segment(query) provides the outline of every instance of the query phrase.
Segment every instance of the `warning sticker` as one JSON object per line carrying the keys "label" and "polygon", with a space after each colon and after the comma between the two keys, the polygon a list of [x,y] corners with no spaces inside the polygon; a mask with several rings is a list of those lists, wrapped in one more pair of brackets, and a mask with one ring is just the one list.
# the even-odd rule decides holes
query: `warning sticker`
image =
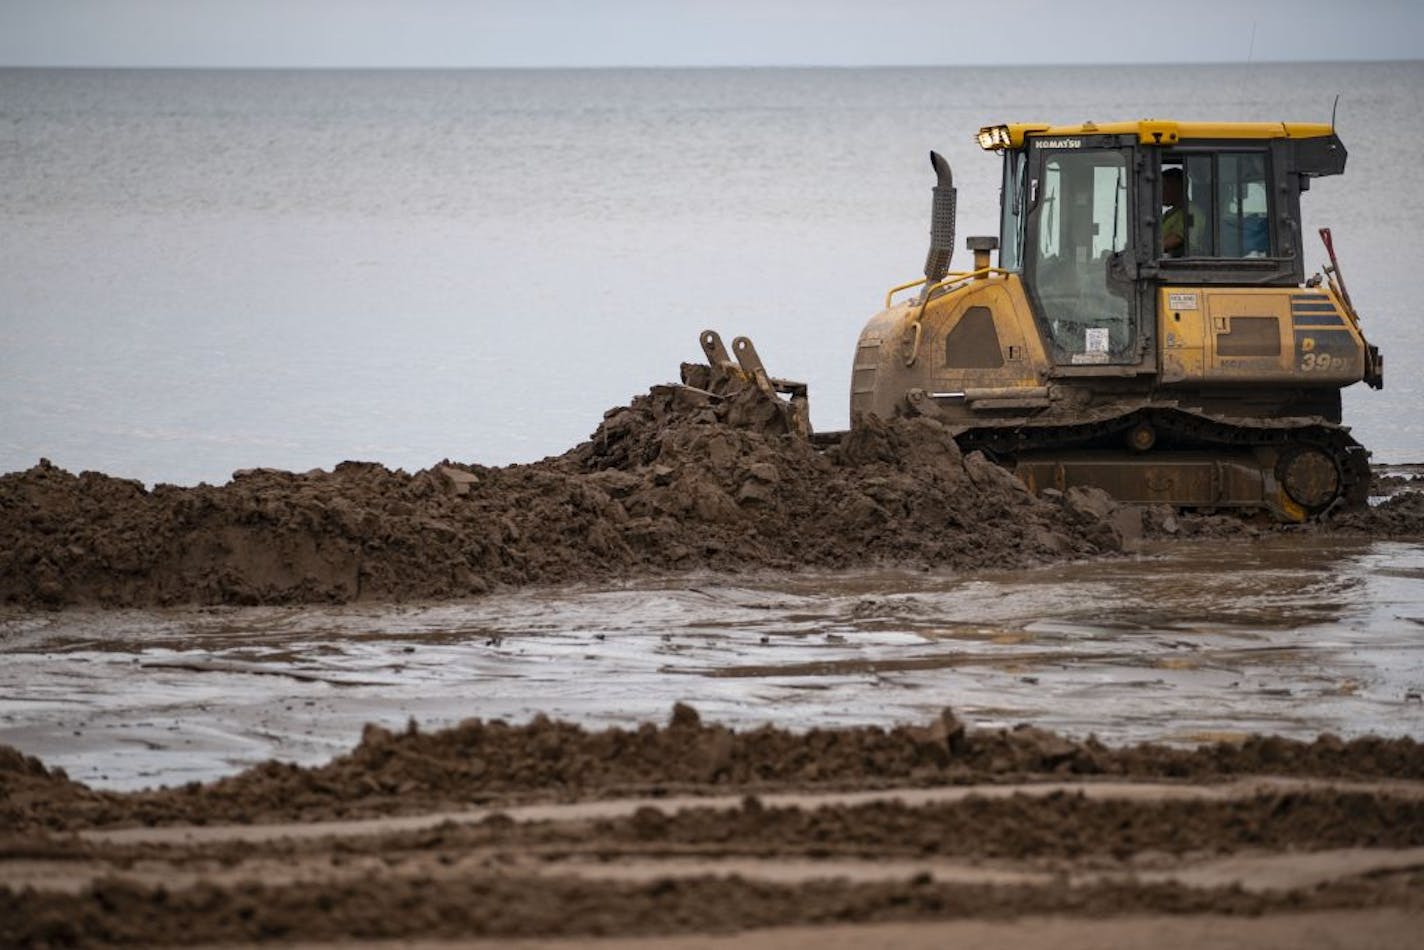
{"label": "warning sticker", "polygon": [[1169,309],[1174,310],[1198,310],[1198,294],[1194,292],[1191,293],[1169,293],[1168,298]]}
{"label": "warning sticker", "polygon": [[1084,350],[1089,353],[1107,353],[1109,348],[1109,332],[1107,328],[1097,327],[1092,327],[1085,330],[1085,343]]}

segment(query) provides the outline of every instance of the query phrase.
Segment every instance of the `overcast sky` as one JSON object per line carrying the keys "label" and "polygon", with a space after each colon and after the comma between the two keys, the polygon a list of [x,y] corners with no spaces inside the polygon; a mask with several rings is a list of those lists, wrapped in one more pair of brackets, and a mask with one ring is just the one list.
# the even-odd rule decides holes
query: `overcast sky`
{"label": "overcast sky", "polygon": [[1188,0],[1179,4],[1141,0],[983,0],[973,3],[956,0],[0,0],[0,66],[401,67],[830,65],[906,65],[1284,61],[1288,60],[1424,59],[1424,4],[1416,0]]}

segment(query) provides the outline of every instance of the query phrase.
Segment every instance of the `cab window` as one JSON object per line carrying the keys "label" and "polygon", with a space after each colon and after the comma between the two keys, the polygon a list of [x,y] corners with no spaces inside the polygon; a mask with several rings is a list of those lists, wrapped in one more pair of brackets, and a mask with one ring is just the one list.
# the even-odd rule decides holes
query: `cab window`
{"label": "cab window", "polygon": [[1268,191],[1266,184],[1265,155],[1261,153],[1227,153],[1217,156],[1218,173],[1216,198],[1220,209],[1218,230],[1220,241],[1220,257],[1262,257],[1271,255],[1269,224]]}
{"label": "cab window", "polygon": [[1265,151],[1237,151],[1163,156],[1161,168],[1161,215],[1159,221],[1159,254],[1165,258],[1248,258],[1272,256],[1266,159]]}
{"label": "cab window", "polygon": [[1027,154],[1022,150],[1004,150],[1004,175],[1001,196],[1001,222],[999,266],[1005,270],[1018,271],[1021,267],[1026,211]]}

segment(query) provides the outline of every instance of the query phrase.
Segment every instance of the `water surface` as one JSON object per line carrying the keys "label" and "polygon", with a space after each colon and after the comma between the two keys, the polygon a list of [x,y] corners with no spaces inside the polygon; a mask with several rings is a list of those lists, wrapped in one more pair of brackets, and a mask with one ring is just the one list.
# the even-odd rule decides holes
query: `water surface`
{"label": "water surface", "polygon": [[676,375],[679,361],[700,358],[696,335],[705,327],[752,335],[773,373],[810,382],[815,426],[844,428],[853,341],[887,288],[920,272],[927,238],[931,147],[955,166],[962,237],[997,232],[998,160],[975,147],[972,132],[990,122],[1138,118],[1328,121],[1335,94],[1350,163],[1344,176],[1318,180],[1305,199],[1311,266],[1324,262],[1313,229],[1331,224],[1354,298],[1388,360],[1385,392],[1348,391],[1346,418],[1382,461],[1416,461],[1424,444],[1423,385],[1414,355],[1424,350],[1424,324],[1416,318],[1417,223],[1424,213],[1413,157],[1424,151],[1424,63],[1255,66],[359,72],[0,70],[0,472],[26,468],[42,455],[71,470],[95,469],[151,482],[225,482],[233,470],[266,465],[300,471],[357,458],[415,470],[447,457],[493,465],[557,454],[587,437],[605,409]]}

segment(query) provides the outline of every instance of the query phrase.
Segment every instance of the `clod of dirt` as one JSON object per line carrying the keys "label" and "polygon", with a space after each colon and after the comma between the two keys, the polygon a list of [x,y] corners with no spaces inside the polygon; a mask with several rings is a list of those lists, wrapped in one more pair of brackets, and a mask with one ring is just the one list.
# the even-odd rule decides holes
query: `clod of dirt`
{"label": "clod of dirt", "polygon": [[1181,511],[1167,505],[1153,505],[1142,508],[1144,535],[1156,539],[1209,539],[1246,538],[1258,536],[1261,532],[1260,528],[1237,515]]}
{"label": "clod of dirt", "polygon": [[263,469],[238,472],[226,486],[154,487],[93,472],[75,476],[48,463],[0,477],[0,601],[34,606],[307,603],[473,596],[497,586],[565,582],[650,572],[907,564],[957,569],[1013,566],[1114,552],[1136,528],[1101,492],[1035,499],[1015,477],[976,454],[963,457],[948,431],[932,420],[866,420],[825,451],[791,432],[783,405],[748,384],[707,391],[708,368],[688,365],[683,373],[692,385],[661,386],[608,413],[587,444],[536,464],[491,468],[449,462],[412,474],[356,461],[301,475]]}

